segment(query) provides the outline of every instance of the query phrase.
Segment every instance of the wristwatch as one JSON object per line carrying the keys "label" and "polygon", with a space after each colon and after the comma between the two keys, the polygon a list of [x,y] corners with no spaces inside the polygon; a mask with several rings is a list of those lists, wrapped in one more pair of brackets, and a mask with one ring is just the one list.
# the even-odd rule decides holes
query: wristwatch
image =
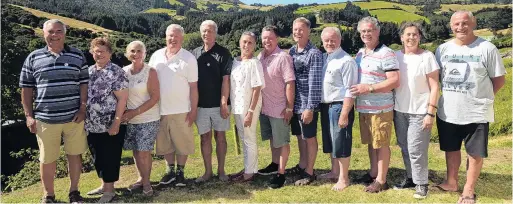
{"label": "wristwatch", "polygon": [[292,112],[294,110],[291,108],[286,108],[286,112]]}
{"label": "wristwatch", "polygon": [[371,94],[374,90],[374,89],[371,84],[370,86],[369,84],[369,89]]}

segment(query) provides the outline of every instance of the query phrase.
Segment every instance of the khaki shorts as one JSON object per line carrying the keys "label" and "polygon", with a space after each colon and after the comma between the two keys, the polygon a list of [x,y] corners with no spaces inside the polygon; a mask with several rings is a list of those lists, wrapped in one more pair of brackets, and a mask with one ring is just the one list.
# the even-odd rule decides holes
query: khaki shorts
{"label": "khaki shorts", "polygon": [[391,135],[393,120],[393,111],[388,111],[390,112],[374,114],[368,113],[360,113],[359,118],[361,138],[362,144],[372,144],[373,149],[378,149],[384,147],[390,146]]}
{"label": "khaki shorts", "polygon": [[191,125],[190,128],[185,120],[187,113],[183,113],[179,114],[175,114],[165,115],[161,116],[159,131],[157,135],[156,144],[156,155],[164,155],[172,153],[176,153],[178,155],[187,155],[194,154],[195,150],[195,143],[193,135],[193,129]]}
{"label": "khaki shorts", "polygon": [[64,141],[64,149],[67,155],[79,155],[84,153],[87,149],[87,139],[86,132],[84,126],[84,120],[80,123],[70,122],[62,124],[50,124],[37,120],[36,125],[37,130],[36,135],[40,153],[39,159],[41,163],[46,164],[51,163],[55,161],[59,158],[60,154],[61,136]]}

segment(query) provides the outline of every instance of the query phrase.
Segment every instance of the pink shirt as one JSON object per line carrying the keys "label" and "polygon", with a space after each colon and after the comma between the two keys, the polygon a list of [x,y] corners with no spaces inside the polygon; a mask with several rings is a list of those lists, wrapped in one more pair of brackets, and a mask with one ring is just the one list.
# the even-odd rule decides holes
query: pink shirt
{"label": "pink shirt", "polygon": [[295,77],[292,59],[289,54],[277,47],[270,56],[264,57],[264,50],[257,57],[260,61],[263,67],[264,76],[266,84],[265,88],[262,89],[262,114],[275,118],[284,118],[281,114],[286,107],[287,100],[286,99],[286,83],[295,80]]}

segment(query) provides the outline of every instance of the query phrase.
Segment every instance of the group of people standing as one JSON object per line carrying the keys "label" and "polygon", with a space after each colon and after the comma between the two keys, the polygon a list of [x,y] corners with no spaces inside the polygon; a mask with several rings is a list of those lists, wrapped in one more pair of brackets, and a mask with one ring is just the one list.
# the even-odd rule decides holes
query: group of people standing
{"label": "group of people standing", "polygon": [[[342,37],[339,28],[326,26],[320,35],[326,53],[322,53],[309,41],[311,23],[303,17],[294,20],[292,26],[295,45],[287,52],[279,48],[277,27],[265,26],[261,33],[262,51],[255,56],[257,37],[253,32],[243,32],[239,41],[241,56],[233,58],[227,49],[216,43],[217,26],[214,21],[206,20],[199,27],[204,44],[190,52],[182,48],[184,29],[175,23],[166,28],[166,46],[152,54],[149,63],[145,64],[146,48],[142,41],[134,41],[128,44],[125,55],[132,63],[122,68],[111,62],[112,47],[107,38],[96,38],[91,42],[90,51],[95,61],[94,65],[88,66],[82,52],[65,44],[66,27],[60,20],[50,20],[44,23],[43,32],[47,46],[31,53],[24,63],[20,78],[23,106],[30,131],[36,134],[40,150],[41,178],[45,193],[42,202],[55,202],[53,180],[62,136],[68,160],[71,183],[69,196],[70,202],[83,202],[77,187],[81,171],[81,154],[89,148],[93,156],[96,170],[103,184],[87,194],[102,194],[100,202],[110,202],[115,196],[113,183],[119,179],[121,149],[132,150],[139,176],[136,182],[128,187],[130,191],[141,189],[144,195],[154,195],[150,180],[153,149],[165,158],[167,169],[159,183],[186,186],[184,171],[188,155],[196,152],[192,124],[196,124],[201,140],[201,152],[206,172],[194,182],[208,182],[214,176],[212,164],[212,138],[216,140],[217,174],[220,181],[249,182],[257,175],[274,175],[269,184],[270,188],[282,188],[287,176],[299,176],[294,185],[307,185],[317,179],[338,180],[332,189],[340,192],[351,184],[348,174],[352,147],[352,129],[356,110],[359,114],[361,142],[368,145],[370,171],[354,182],[365,183],[365,192],[376,193],[388,189],[387,176],[391,153],[390,142],[394,125],[407,173],[403,182],[393,187],[398,189],[415,188],[414,198],[426,198],[428,191],[428,149],[432,126],[436,118],[440,140],[440,149],[446,153],[447,165],[447,179],[436,187],[446,191],[458,191],[458,170],[461,162],[460,143],[465,142],[468,161],[467,181],[458,203],[473,203],[477,199],[474,190],[487,150],[489,122],[493,122],[493,96],[503,86],[505,70],[497,49],[494,45],[472,34],[477,22],[470,11],[458,11],[452,15],[450,25],[455,38],[441,45],[434,54],[419,47],[423,35],[421,26],[413,21],[401,24],[400,33],[403,49],[395,51],[379,42],[380,28],[377,19],[368,16],[359,21],[357,29],[365,45],[354,58],[341,48]],[[225,171],[226,143],[226,132],[230,127],[230,114],[233,114],[237,133],[243,146],[244,166],[240,172],[228,175]],[[314,166],[318,151],[317,128],[319,117],[322,131],[322,152],[329,153],[332,166],[330,173],[315,175]],[[259,120],[262,139],[268,140],[272,154],[272,162],[263,169],[258,170],[257,138],[256,129]],[[290,151],[290,132],[298,138],[299,162],[293,168],[286,169]],[[119,134],[121,123],[127,123],[126,134]]]}

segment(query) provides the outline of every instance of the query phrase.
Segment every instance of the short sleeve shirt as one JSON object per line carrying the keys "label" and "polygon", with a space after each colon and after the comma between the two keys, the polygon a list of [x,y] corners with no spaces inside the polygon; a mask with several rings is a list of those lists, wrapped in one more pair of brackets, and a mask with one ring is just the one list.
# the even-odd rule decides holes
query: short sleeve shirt
{"label": "short sleeve shirt", "polygon": [[[246,114],[250,106],[251,100],[252,98],[253,88],[261,86],[263,88],[265,88],[265,81],[262,66],[259,60],[253,57],[252,59],[240,61],[241,60],[234,60],[233,62],[230,80],[230,89],[232,112],[234,114]],[[258,100],[257,107],[261,105],[262,97],[261,94]]]}
{"label": "short sleeve shirt", "polygon": [[160,86],[160,115],[164,115],[185,113],[191,111],[190,90],[190,83],[198,81],[198,68],[196,58],[188,51],[182,48],[169,60],[166,56],[166,48],[159,49],[151,57],[149,64],[150,66],[155,68],[158,74]]}
{"label": "short sleeve shirt", "polygon": [[97,133],[102,133],[107,132],[115,118],[116,106],[118,102],[114,92],[117,91],[128,88],[128,76],[122,68],[115,64],[109,62],[106,67],[98,71],[95,64],[89,67],[89,72],[90,78],[88,90],[88,97],[85,128],[88,132]]}
{"label": "short sleeve shirt", "polygon": [[[399,70],[399,66],[397,58],[394,51],[381,43],[372,52],[365,54],[365,48],[360,49],[356,56],[356,63],[358,64],[360,76],[359,81],[360,84],[376,84],[386,80],[386,72]],[[394,96],[392,91],[385,93],[370,93],[358,96],[356,102],[356,108],[358,112],[367,113],[382,113],[392,111],[394,107]]]}
{"label": "short sleeve shirt", "polygon": [[464,125],[464,124],[494,122],[494,107],[493,109],[494,97],[493,86],[491,78],[499,77],[505,75],[506,71],[498,50],[493,44],[481,38],[477,38],[475,41],[468,45],[456,45],[453,39],[441,45],[437,50],[435,55],[441,69],[440,71],[441,77],[440,76],[442,94],[439,103],[438,116],[443,120],[450,123]]}
{"label": "short sleeve shirt", "polygon": [[[203,45],[193,50],[192,54],[196,57],[198,66],[198,90],[199,96],[198,107],[207,108],[220,107],[220,106],[223,76],[229,76],[231,72],[233,58],[231,54],[227,49],[216,43],[210,50],[205,52]],[[229,99],[227,103],[230,103]]]}
{"label": "short sleeve shirt", "polygon": [[427,74],[440,69],[436,61],[434,54],[429,51],[425,51],[420,54],[405,54],[400,50],[395,52],[398,59],[400,67],[400,86],[395,89],[395,103],[394,110],[404,113],[415,114],[426,114],[431,92],[428,81]]}
{"label": "short sleeve shirt", "polygon": [[80,84],[88,84],[89,78],[87,63],[86,59],[81,51],[75,48],[65,45],[63,50],[57,55],[52,54],[47,47],[33,51],[26,59],[21,70],[19,84],[20,88],[34,88],[37,93],[34,102],[34,117],[38,120],[52,124],[57,124],[71,122],[74,116],[80,107]]}
{"label": "short sleeve shirt", "polygon": [[340,48],[329,54],[325,53],[326,62],[324,64],[322,102],[325,103],[342,102],[346,97],[351,98],[355,98],[350,92],[350,87],[358,83],[358,68],[353,58],[343,50]]}
{"label": "short sleeve shirt", "polygon": [[281,114],[284,109],[286,109],[287,100],[286,95],[286,83],[295,80],[293,65],[291,56],[289,54],[277,47],[271,54],[264,58],[264,52],[260,52],[257,58],[261,63],[263,67],[263,72],[265,80],[265,88],[262,89],[262,114],[275,118],[284,118]]}
{"label": "short sleeve shirt", "polygon": [[319,110],[319,103],[321,102],[322,88],[322,82],[323,60],[322,53],[309,41],[305,48],[299,53],[298,50],[297,45],[294,45],[289,52],[293,59],[294,68],[296,79],[296,86],[294,110],[295,114],[300,114],[307,109],[317,111]]}

